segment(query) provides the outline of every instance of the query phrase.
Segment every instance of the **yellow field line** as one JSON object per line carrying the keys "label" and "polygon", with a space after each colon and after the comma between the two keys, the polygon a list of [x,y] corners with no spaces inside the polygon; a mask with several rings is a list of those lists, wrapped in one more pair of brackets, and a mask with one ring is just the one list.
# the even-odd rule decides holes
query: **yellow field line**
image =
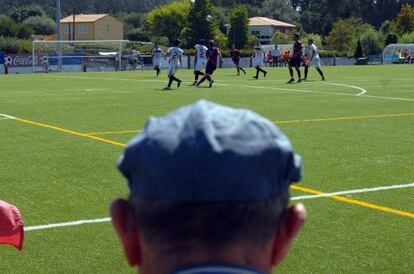
{"label": "yellow field line", "polygon": [[[117,142],[111,140],[89,135],[87,134],[50,125],[33,121],[20,118],[16,117],[15,120],[24,123],[33,125],[58,131],[90,139],[114,145],[121,147],[126,147],[126,144],[121,143]],[[360,206],[398,215],[411,218],[414,218],[414,213],[398,210],[386,207],[368,203],[360,201],[339,196],[331,196],[326,198],[328,198],[340,201],[346,203],[348,203]],[[316,195],[325,194],[325,193],[320,191],[307,188],[296,185],[292,185],[291,188],[297,190],[307,193],[316,194]]]}
{"label": "yellow field line", "polygon": [[84,134],[93,135],[102,135],[119,134],[134,133],[138,133],[142,131],[143,130],[126,130],[122,131],[113,131],[97,132],[86,133]]}
{"label": "yellow field line", "polygon": [[122,143],[98,137],[83,133],[58,127],[46,124],[28,120],[16,117],[15,120],[24,123],[38,126],[40,127],[47,128],[51,129],[70,134],[82,137],[87,138],[106,143],[122,147],[126,147],[126,145]]}
{"label": "yellow field line", "polygon": [[414,113],[399,113],[395,114],[385,114],[379,115],[359,116],[353,116],[339,117],[325,118],[311,119],[297,120],[293,120],[277,121],[273,123],[277,124],[292,124],[299,123],[320,122],[339,121],[356,120],[367,119],[384,118],[397,117],[410,116],[414,116]]}
{"label": "yellow field line", "polygon": [[[356,120],[369,119],[388,118],[395,117],[414,116],[414,113],[398,113],[394,114],[383,114],[379,115],[359,116],[347,116],[343,117],[321,118],[312,119],[296,120],[284,120],[273,122],[276,124],[294,124],[303,123],[318,122],[341,121]],[[140,130],[126,130],[122,131],[112,131],[98,132],[86,133],[84,134],[91,135],[104,135],[117,134],[134,133],[138,133],[142,131]]]}
{"label": "yellow field line", "polygon": [[[359,206],[377,210],[402,216],[412,218],[414,219],[414,213],[409,212],[395,209],[378,205],[373,204],[357,200],[343,197],[341,196],[330,196],[327,198],[329,198],[346,203],[357,205]],[[318,195],[325,194],[325,193],[320,191],[296,185],[292,185],[291,188],[292,189],[300,191],[307,193]]]}

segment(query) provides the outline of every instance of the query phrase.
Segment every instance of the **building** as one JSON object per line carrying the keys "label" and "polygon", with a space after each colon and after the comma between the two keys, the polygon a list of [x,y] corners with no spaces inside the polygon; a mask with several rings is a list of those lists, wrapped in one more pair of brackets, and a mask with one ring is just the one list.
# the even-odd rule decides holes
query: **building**
{"label": "building", "polygon": [[124,37],[123,28],[123,24],[118,20],[112,16],[108,14],[80,14],[75,16],[71,15],[61,20],[61,30],[62,40],[122,40]]}
{"label": "building", "polygon": [[255,36],[259,39],[262,44],[269,44],[273,36],[277,32],[281,32],[287,34],[291,33],[297,27],[291,24],[279,21],[264,17],[254,17],[249,19],[249,33]]}

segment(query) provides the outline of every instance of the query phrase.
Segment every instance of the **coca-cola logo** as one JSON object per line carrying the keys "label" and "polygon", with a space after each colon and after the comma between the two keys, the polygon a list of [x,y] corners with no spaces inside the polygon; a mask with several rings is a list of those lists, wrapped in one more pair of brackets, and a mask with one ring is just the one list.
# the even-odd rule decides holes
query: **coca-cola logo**
{"label": "coca-cola logo", "polygon": [[32,55],[6,55],[4,59],[4,64],[9,67],[23,67],[32,66],[32,59],[33,59]]}

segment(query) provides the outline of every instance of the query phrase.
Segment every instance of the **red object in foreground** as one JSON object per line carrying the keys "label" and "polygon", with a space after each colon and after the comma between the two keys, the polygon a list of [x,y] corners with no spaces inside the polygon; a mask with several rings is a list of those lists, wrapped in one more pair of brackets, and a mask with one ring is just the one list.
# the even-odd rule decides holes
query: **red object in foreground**
{"label": "red object in foreground", "polygon": [[23,220],[21,215],[18,209],[13,205],[7,203],[1,200],[0,201],[0,244],[8,244],[16,247],[17,249],[22,250],[24,237]]}

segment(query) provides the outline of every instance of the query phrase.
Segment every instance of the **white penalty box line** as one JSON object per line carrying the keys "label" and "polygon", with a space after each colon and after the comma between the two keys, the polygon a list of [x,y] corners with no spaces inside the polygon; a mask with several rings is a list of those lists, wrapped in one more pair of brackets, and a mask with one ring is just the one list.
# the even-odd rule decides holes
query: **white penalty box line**
{"label": "white penalty box line", "polygon": [[3,114],[0,113],[0,120],[13,120],[17,118],[14,117],[9,115]]}
{"label": "white penalty box line", "polygon": [[[383,191],[397,189],[409,188],[414,187],[414,183],[407,183],[409,184],[404,184],[385,186],[369,188],[349,190],[336,192],[328,193],[317,195],[308,195],[291,197],[292,201],[304,200],[321,198],[325,198],[335,196],[347,195],[352,194],[365,193]],[[84,220],[80,220],[68,222],[41,225],[33,226],[29,226],[24,228],[25,231],[33,231],[49,229],[65,227],[85,225],[85,224],[104,223],[110,222],[111,218],[108,217],[104,218],[92,219]]]}

